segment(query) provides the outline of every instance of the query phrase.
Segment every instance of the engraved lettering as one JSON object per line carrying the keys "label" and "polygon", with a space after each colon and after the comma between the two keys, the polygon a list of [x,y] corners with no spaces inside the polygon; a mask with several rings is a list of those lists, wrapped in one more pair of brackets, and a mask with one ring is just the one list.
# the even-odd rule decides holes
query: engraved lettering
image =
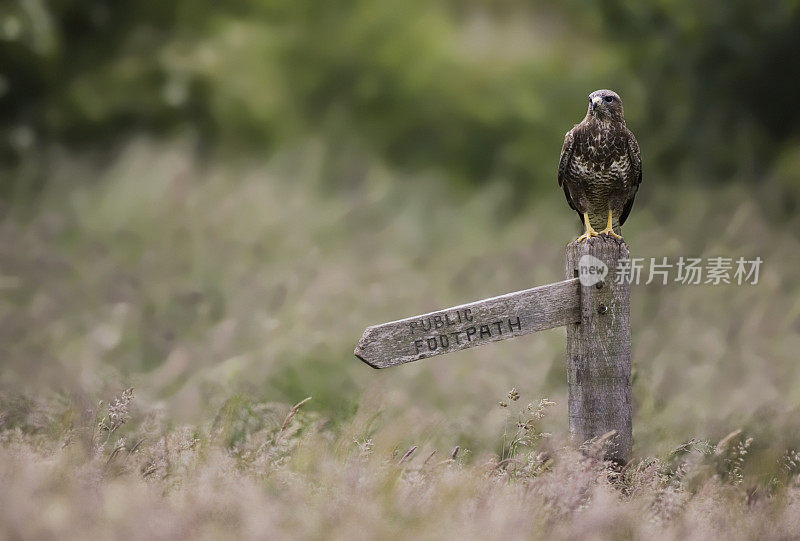
{"label": "engraved lettering", "polygon": [[[483,340],[503,336],[506,331],[513,333],[522,329],[521,316],[471,326],[464,329],[453,329],[453,332],[444,332],[418,339],[413,339],[414,350],[417,355],[425,351],[432,352],[442,349],[456,348],[474,340]],[[428,331],[450,327],[469,321],[475,321],[475,316],[470,309],[463,309],[418,319],[408,323],[409,332],[412,336]],[[462,341],[462,337],[467,339]]]}
{"label": "engraved lettering", "polygon": [[475,335],[477,331],[476,327],[470,327],[465,330],[466,336],[468,341],[471,341],[471,337]]}

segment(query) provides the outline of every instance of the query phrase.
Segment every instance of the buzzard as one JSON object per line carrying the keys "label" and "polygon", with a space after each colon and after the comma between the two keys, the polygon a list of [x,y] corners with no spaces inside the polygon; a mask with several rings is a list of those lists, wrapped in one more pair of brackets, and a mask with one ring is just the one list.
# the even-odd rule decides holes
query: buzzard
{"label": "buzzard", "polygon": [[[638,143],[632,132],[626,127],[621,99],[618,94],[610,90],[598,90],[589,94],[589,106],[585,119],[566,134],[561,153],[558,171],[558,183],[563,189],[569,206],[577,212],[585,228],[585,233],[578,238],[577,242],[602,234],[622,239],[613,229],[621,227],[630,213],[642,176],[642,163]],[[595,228],[600,229],[605,223],[605,228],[598,232]]]}

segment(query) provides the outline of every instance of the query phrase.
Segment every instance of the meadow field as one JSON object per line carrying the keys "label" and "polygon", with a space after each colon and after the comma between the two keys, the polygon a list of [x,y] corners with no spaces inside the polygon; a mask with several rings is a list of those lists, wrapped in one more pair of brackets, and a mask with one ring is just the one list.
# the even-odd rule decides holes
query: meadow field
{"label": "meadow field", "polygon": [[86,537],[152,538],[245,536],[322,538],[493,537],[527,538],[792,537],[800,531],[798,317],[798,217],[780,221],[741,184],[703,189],[689,181],[664,187],[648,181],[625,235],[635,256],[740,255],[764,258],[757,285],[638,285],[632,291],[635,459],[620,473],[602,462],[602,441],[580,453],[567,446],[564,329],[557,329],[382,371],[372,370],[351,355],[355,342],[368,324],[561,279],[564,247],[579,229],[556,187],[519,212],[512,192],[492,183],[469,193],[453,192],[436,174],[399,176],[378,162],[365,159],[349,186],[332,192],[322,178],[332,158],[324,143],[310,143],[263,163],[245,159],[221,163],[201,155],[190,143],[139,139],[124,144],[109,162],[54,155],[51,181],[33,197],[21,193],[2,221],[2,394],[0,398],[0,511],[5,534],[13,538]]}
{"label": "meadow field", "polygon": [[[11,0],[0,4],[0,539],[796,539],[800,534],[800,145],[800,4],[794,0],[735,1],[370,0],[72,1]],[[643,153],[643,183],[623,233],[633,256],[656,262],[719,257],[762,261],[757,283],[686,284],[645,279],[632,287],[633,459],[621,469],[602,461],[606,440],[574,448],[568,440],[565,329],[554,329],[384,370],[373,370],[352,355],[364,327],[564,279],[564,247],[581,232],[555,175],[564,134],[584,116],[590,91],[616,89]]]}

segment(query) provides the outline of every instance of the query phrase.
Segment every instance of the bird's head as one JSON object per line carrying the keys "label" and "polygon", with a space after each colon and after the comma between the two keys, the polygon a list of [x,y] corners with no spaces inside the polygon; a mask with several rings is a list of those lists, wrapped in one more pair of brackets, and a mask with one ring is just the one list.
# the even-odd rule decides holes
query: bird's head
{"label": "bird's head", "polygon": [[589,100],[588,115],[599,119],[608,120],[624,121],[623,105],[621,99],[617,93],[611,90],[604,89],[592,92],[589,96]]}

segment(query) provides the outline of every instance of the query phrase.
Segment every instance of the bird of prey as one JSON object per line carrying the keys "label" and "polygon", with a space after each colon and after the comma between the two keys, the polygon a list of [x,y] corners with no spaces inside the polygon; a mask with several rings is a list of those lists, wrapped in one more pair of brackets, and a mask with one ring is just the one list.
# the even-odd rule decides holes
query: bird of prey
{"label": "bird of prey", "polygon": [[[603,234],[622,239],[613,229],[621,227],[630,213],[642,176],[642,166],[640,150],[636,139],[625,123],[622,103],[618,94],[610,90],[598,90],[590,93],[588,110],[585,119],[566,134],[561,153],[558,171],[558,183],[563,189],[569,206],[577,212],[585,228],[585,233],[577,238],[578,242]],[[605,228],[598,232],[595,228],[600,229],[605,223]]]}

